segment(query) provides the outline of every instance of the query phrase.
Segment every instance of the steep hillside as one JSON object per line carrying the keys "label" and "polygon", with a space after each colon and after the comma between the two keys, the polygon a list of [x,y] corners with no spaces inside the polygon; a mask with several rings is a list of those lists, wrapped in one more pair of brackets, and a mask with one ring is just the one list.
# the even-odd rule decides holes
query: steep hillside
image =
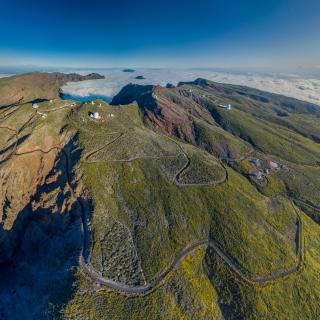
{"label": "steep hillside", "polygon": [[0,111],[0,143],[1,211],[2,222],[0,232],[0,318],[53,319],[289,319],[316,319],[319,313],[320,283],[319,223],[320,219],[318,122],[320,108],[307,103],[246,88],[213,83],[200,79],[193,82],[168,87],[127,85],[109,105],[100,100],[84,103],[58,100],[39,102],[39,109],[33,110],[30,103],[2,107]]}
{"label": "steep hillside", "polygon": [[30,102],[37,99],[42,100],[47,100],[59,98],[59,89],[68,82],[74,82],[87,80],[102,79],[105,77],[95,73],[84,76],[75,73],[67,74],[53,72],[55,73],[42,73],[36,72],[34,73],[23,74],[19,75],[0,79],[0,90],[1,94],[0,99],[0,106],[26,102]]}
{"label": "steep hillside", "polygon": [[[137,101],[145,122],[155,128],[167,132],[204,149],[210,153],[225,161],[239,172],[258,183],[259,188],[266,188],[266,181],[270,180],[269,189],[272,181],[280,179],[286,192],[298,203],[303,202],[315,207],[320,207],[319,199],[315,191],[319,184],[319,161],[320,157],[319,138],[320,107],[309,103],[245,87],[215,83],[202,79],[189,83],[181,83],[176,87],[170,88],[130,85],[124,88],[113,100],[112,104],[127,103]],[[231,110],[227,110],[224,106],[231,104]],[[136,92],[137,96],[130,95],[131,90]]]}

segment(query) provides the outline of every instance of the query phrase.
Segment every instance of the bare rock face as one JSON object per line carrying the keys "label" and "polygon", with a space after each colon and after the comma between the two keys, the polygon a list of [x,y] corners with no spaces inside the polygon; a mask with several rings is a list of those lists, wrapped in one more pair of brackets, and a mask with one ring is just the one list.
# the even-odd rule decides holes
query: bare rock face
{"label": "bare rock face", "polygon": [[194,141],[193,125],[192,120],[185,111],[185,109],[195,110],[196,112],[207,113],[194,101],[190,95],[183,94],[183,90],[175,87],[165,88],[157,86],[129,84],[122,89],[114,98],[111,104],[128,104],[136,101],[144,114],[145,119],[153,124],[156,128],[160,128],[168,133],[185,139],[190,142]]}
{"label": "bare rock face", "polygon": [[40,187],[46,184],[46,182],[56,163],[59,151],[55,146],[66,144],[69,138],[65,135],[61,137],[61,140],[51,135],[49,131],[44,128],[40,129],[44,138],[40,143],[36,143],[36,139],[31,135],[13,149],[12,153],[5,157],[0,168],[1,183],[0,188],[0,203],[2,203],[0,210],[1,223],[0,238],[0,249],[3,254],[0,255],[0,263],[10,258],[14,251],[17,239],[24,225],[26,219],[33,211],[31,200],[34,195],[38,192]]}
{"label": "bare rock face", "polygon": [[[74,143],[72,134],[63,131],[62,127],[58,125],[55,132],[45,127],[36,127],[32,133],[16,147],[15,152],[3,160],[0,170],[1,183],[0,190],[0,201],[2,205],[0,209],[1,222],[0,227],[0,300],[7,303],[0,303],[0,318],[5,319],[17,318],[18,314],[30,319],[36,318],[43,319],[43,315],[57,298],[61,301],[67,300],[72,293],[72,285],[73,279],[72,268],[77,266],[83,243],[81,213],[77,199],[81,197],[82,189],[73,182],[79,151]],[[19,303],[26,296],[38,303]],[[49,287],[54,289],[48,291]]]}

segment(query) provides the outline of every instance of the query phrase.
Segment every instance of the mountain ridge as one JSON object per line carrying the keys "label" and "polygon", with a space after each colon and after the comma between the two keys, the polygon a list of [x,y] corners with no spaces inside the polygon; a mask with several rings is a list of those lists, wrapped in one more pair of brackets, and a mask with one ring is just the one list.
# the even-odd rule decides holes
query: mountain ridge
{"label": "mountain ridge", "polygon": [[[302,318],[315,319],[318,312],[320,255],[317,249],[319,241],[320,199],[317,191],[320,187],[319,163],[320,149],[317,140],[319,133],[317,111],[310,104],[240,87],[213,83],[203,79],[190,83],[181,83],[175,87],[129,85],[123,88],[110,105],[101,100],[86,102],[60,100],[41,100],[33,90],[39,109],[33,109],[30,102],[1,107],[0,112],[0,175],[1,179],[0,278],[0,316],[4,319],[13,319],[22,315],[26,318],[95,319],[294,319],[298,313]],[[56,83],[45,85],[56,90]],[[96,112],[100,117],[89,117]]]}
{"label": "mountain ridge", "polygon": [[26,102],[30,102],[34,100],[50,100],[59,98],[60,90],[61,87],[68,82],[74,82],[87,80],[104,79],[104,76],[97,73],[92,73],[84,76],[74,73],[67,74],[56,72],[51,73],[39,72],[33,72],[24,74],[7,77],[0,79],[0,88],[1,90],[0,105],[8,105]]}

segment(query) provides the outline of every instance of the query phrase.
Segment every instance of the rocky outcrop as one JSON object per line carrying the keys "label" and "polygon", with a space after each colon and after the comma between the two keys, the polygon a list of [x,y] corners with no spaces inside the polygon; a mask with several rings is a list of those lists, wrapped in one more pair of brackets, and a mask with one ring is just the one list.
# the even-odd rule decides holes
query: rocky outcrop
{"label": "rocky outcrop", "polygon": [[194,142],[193,121],[186,111],[191,110],[194,112],[203,114],[205,118],[210,117],[192,98],[186,94],[181,93],[179,88],[172,87],[168,88],[164,88],[159,86],[129,84],[122,89],[112,100],[112,104],[117,105],[122,104],[122,105],[131,103],[135,101],[137,102],[144,116],[145,120],[151,123],[154,127],[159,128],[170,134],[184,139],[190,142]]}
{"label": "rocky outcrop", "polygon": [[120,105],[120,104],[124,105],[129,104],[135,101],[136,101],[140,104],[143,104],[144,106],[149,105],[149,106],[154,105],[154,100],[152,97],[152,93],[154,89],[154,86],[150,85],[139,85],[130,83],[121,89],[121,90],[113,99],[111,103],[113,105]]}
{"label": "rocky outcrop", "polygon": [[138,76],[134,78],[140,80],[146,79],[145,78],[145,77],[141,75]]}
{"label": "rocky outcrop", "polygon": [[127,69],[123,69],[122,71],[128,73],[132,73],[136,71],[134,69],[126,68]]}

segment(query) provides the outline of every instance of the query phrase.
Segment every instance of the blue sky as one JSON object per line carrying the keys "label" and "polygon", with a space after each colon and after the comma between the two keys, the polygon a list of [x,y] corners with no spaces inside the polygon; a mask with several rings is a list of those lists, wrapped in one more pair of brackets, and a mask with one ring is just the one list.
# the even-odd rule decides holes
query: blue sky
{"label": "blue sky", "polygon": [[53,1],[35,0],[31,1],[15,0],[0,0],[0,66],[25,65],[64,67],[116,67],[120,66],[163,67],[285,68],[305,67],[314,68],[320,65],[320,0],[183,0],[157,0],[141,1],[127,0]]}

